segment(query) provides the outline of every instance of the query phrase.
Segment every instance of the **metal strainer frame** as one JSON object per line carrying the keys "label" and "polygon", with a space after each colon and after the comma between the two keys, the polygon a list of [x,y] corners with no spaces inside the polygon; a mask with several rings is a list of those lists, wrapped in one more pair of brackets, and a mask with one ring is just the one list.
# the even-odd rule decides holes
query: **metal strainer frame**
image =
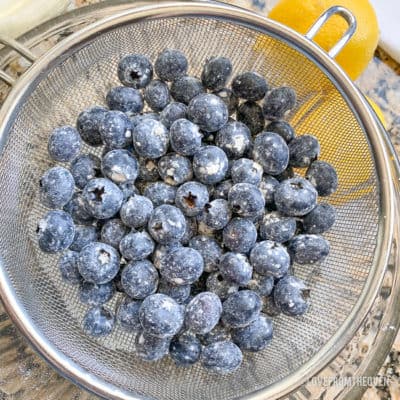
{"label": "metal strainer frame", "polygon": [[[251,399],[274,398],[290,392],[326,365],[342,348],[351,338],[368,311],[376,295],[388,258],[393,228],[393,210],[394,206],[392,180],[389,157],[394,155],[386,153],[384,141],[378,133],[380,129],[365,100],[349,79],[326,53],[316,45],[290,29],[249,12],[225,5],[194,3],[170,3],[144,7],[116,15],[94,24],[69,37],[36,62],[17,83],[0,112],[0,146],[4,146],[14,116],[30,91],[38,82],[40,75],[62,58],[68,57],[68,53],[98,33],[107,31],[121,25],[160,16],[206,16],[223,19],[246,25],[261,32],[268,31],[268,35],[276,34],[280,40],[286,41],[311,57],[336,81],[358,116],[375,151],[376,168],[381,186],[381,209],[384,215],[380,218],[378,251],[363,291],[355,307],[342,326],[321,351],[302,367],[283,381],[272,385],[251,395]],[[0,292],[6,308],[14,322],[37,350],[60,372],[77,383],[98,394],[109,398],[132,399],[131,394],[109,384],[89,374],[60,353],[48,340],[35,330],[35,326],[16,297],[10,280],[3,265],[0,265]]]}

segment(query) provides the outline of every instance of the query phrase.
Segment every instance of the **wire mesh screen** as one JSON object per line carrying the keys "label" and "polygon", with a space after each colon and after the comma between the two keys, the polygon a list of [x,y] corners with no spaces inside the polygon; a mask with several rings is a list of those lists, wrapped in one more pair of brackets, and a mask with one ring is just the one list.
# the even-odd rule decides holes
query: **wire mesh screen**
{"label": "wire mesh screen", "polygon": [[[281,380],[309,360],[338,329],[349,314],[359,297],[373,262],[379,218],[379,190],[372,153],[362,128],[342,97],[326,75],[310,60],[296,50],[274,38],[230,22],[204,18],[163,18],[144,21],[101,34],[50,71],[40,82],[19,111],[0,161],[0,253],[20,300],[39,329],[58,349],[89,372],[124,389],[153,399],[202,399],[225,400],[242,396]],[[152,60],[166,47],[180,49],[186,54],[190,63],[190,74],[199,76],[206,57],[219,55],[229,57],[234,65],[234,73],[253,69],[266,77],[272,86],[291,85],[298,93],[298,104],[290,118],[298,135],[311,133],[320,139],[322,151],[321,158],[333,164],[338,171],[340,186],[338,192],[328,200],[337,207],[338,217],[336,225],[326,237],[331,242],[331,254],[321,266],[295,266],[295,273],[311,286],[312,308],[302,318],[275,317],[275,337],[270,346],[261,353],[245,355],[243,366],[234,374],[221,377],[206,372],[199,366],[180,370],[168,359],[155,363],[143,363],[133,355],[134,337],[117,327],[111,336],[96,340],[82,334],[81,321],[86,308],[79,303],[77,289],[62,283],[57,266],[57,257],[44,254],[38,250],[35,235],[37,221],[46,211],[37,198],[38,179],[51,164],[47,152],[47,138],[54,127],[65,124],[74,125],[80,110],[95,104],[104,104],[105,92],[118,83],[116,68],[120,57],[134,52],[147,54]]]}

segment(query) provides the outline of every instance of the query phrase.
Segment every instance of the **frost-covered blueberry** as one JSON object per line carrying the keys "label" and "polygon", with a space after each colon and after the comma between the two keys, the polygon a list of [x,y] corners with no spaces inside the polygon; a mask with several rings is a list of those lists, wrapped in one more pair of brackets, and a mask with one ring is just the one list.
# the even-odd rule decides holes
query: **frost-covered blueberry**
{"label": "frost-covered blueberry", "polygon": [[214,272],[209,275],[206,282],[206,286],[207,290],[214,293],[222,300],[226,299],[232,294],[239,290],[239,286],[231,282],[226,281],[222,276],[220,272]]}
{"label": "frost-covered blueberry", "polygon": [[330,246],[328,241],[319,235],[307,234],[296,235],[289,243],[288,248],[289,253],[292,257],[293,261],[299,264],[312,264],[323,261],[328,255],[330,250]]}
{"label": "frost-covered blueberry", "polygon": [[297,168],[301,168],[308,167],[311,163],[317,159],[320,153],[320,145],[317,138],[311,135],[304,135],[294,138],[289,144],[290,159],[289,162],[291,166]]}
{"label": "frost-covered blueberry", "polygon": [[88,182],[83,191],[82,196],[85,201],[87,211],[95,218],[102,219],[112,218],[120,210],[123,200],[123,195],[119,187],[109,180],[104,178],[97,178]]}
{"label": "frost-covered blueberry", "polygon": [[112,311],[105,307],[101,306],[96,306],[89,309],[85,315],[83,321],[83,329],[86,334],[96,337],[106,336],[110,334],[114,328],[115,320]]}
{"label": "frost-covered blueberry", "polygon": [[200,131],[198,126],[187,119],[182,118],[173,122],[170,128],[170,140],[172,149],[176,152],[185,156],[191,156],[201,147],[202,135]]}
{"label": "frost-covered blueberry", "polygon": [[191,291],[191,287],[188,283],[188,285],[175,285],[163,279],[162,279],[159,284],[158,289],[158,293],[164,294],[174,299],[177,303],[182,304],[184,304],[189,297]]}
{"label": "frost-covered blueberry", "polygon": [[293,139],[294,139],[296,135],[295,134],[294,128],[287,122],[283,120],[278,120],[270,122],[267,126],[266,129],[267,132],[273,132],[278,134],[288,143]]}
{"label": "frost-covered blueberry", "polygon": [[144,91],[144,99],[151,109],[157,112],[161,111],[167,106],[170,101],[170,94],[169,89],[167,84],[159,80],[152,80],[149,84]]}
{"label": "frost-covered blueberry", "polygon": [[337,216],[336,211],[334,207],[327,203],[321,203],[316,206],[312,211],[303,218],[303,229],[305,233],[314,234],[320,234],[325,232],[329,230],[334,224]]}
{"label": "frost-covered blueberry", "polygon": [[261,165],[254,161],[246,158],[240,158],[242,159],[235,160],[232,165],[231,170],[231,177],[234,183],[244,183],[251,184],[257,186],[261,183],[263,173],[263,169]]}
{"label": "frost-covered blueberry", "polygon": [[212,90],[218,90],[223,88],[227,82],[232,72],[232,65],[231,61],[227,58],[223,57],[212,57],[207,60],[203,67],[201,78],[203,84],[207,89]]}
{"label": "frost-covered blueberry", "polygon": [[161,359],[168,354],[171,339],[169,337],[163,338],[157,337],[149,334],[145,332],[142,332],[136,336],[135,341],[135,354],[144,361],[152,362],[157,361]]}
{"label": "frost-covered blueberry", "polygon": [[156,292],[159,279],[157,271],[151,262],[147,260],[143,260],[141,261],[135,261],[131,262],[122,270],[121,279],[121,284],[126,294],[134,299],[144,299],[148,296]]}
{"label": "frost-covered blueberry", "polygon": [[224,151],[217,147],[209,145],[210,146],[204,146],[195,153],[193,157],[193,170],[196,177],[202,183],[210,185],[215,184],[223,180],[228,170],[228,159]]}
{"label": "frost-covered blueberry", "polygon": [[236,76],[232,82],[232,87],[233,93],[238,97],[250,101],[257,101],[262,99],[265,95],[268,89],[267,81],[259,74],[255,72],[251,71],[249,72],[245,72]]}
{"label": "frost-covered blueberry", "polygon": [[185,316],[185,327],[191,332],[197,334],[204,334],[211,331],[218,323],[222,312],[222,305],[218,296],[211,292],[202,292],[195,296],[186,307]]}
{"label": "frost-covered blueberry", "polygon": [[147,159],[140,157],[139,160],[139,174],[138,179],[139,179],[145,182],[154,182],[160,179],[158,172],[157,164],[156,160],[148,159]]}
{"label": "frost-covered blueberry", "polygon": [[131,197],[137,195],[139,195],[139,191],[137,187],[135,186],[135,182],[131,181],[128,181],[118,184],[118,186],[123,194],[123,201],[125,202]]}
{"label": "frost-covered blueberry", "polygon": [[100,166],[101,162],[99,158],[92,154],[85,154],[79,156],[71,163],[71,167],[70,169],[76,185],[79,189],[83,189],[90,180],[100,176]]}
{"label": "frost-covered blueberry", "polygon": [[263,218],[259,228],[259,234],[261,239],[266,240],[274,241],[279,243],[283,243],[288,241],[294,236],[296,232],[297,224],[296,219],[292,217],[287,217],[282,215],[278,212],[272,212],[270,213],[266,213]]}
{"label": "frost-covered blueberry", "polygon": [[276,189],[274,198],[277,209],[283,214],[289,216],[302,216],[307,214],[315,207],[317,198],[317,192],[310,182],[302,178],[293,178],[283,181]]}
{"label": "frost-covered blueberry", "polygon": [[216,342],[209,345],[204,348],[202,353],[201,360],[203,367],[206,369],[219,374],[228,374],[233,372],[239,368],[242,362],[243,356],[238,346],[230,341],[223,341],[219,342]]}
{"label": "frost-covered blueberry", "polygon": [[106,100],[108,106],[110,110],[116,110],[124,112],[128,114],[133,115],[140,113],[143,109],[144,105],[143,97],[140,91],[131,87],[122,86],[118,86],[113,88],[107,93]]}
{"label": "frost-covered blueberry", "polygon": [[58,260],[58,265],[61,275],[62,279],[66,282],[74,285],[80,283],[82,279],[78,269],[78,263],[79,253],[71,250],[67,250]]}
{"label": "frost-covered blueberry", "polygon": [[101,230],[101,241],[112,246],[113,247],[118,249],[120,242],[124,236],[128,233],[128,229],[126,225],[118,218],[108,220],[102,227]]}
{"label": "frost-covered blueberry", "polygon": [[135,181],[138,175],[139,169],[139,165],[136,159],[129,151],[121,149],[117,149],[109,152],[102,158],[101,165],[101,169],[104,176],[110,179],[114,182],[118,184],[124,183],[130,181]]}
{"label": "frost-covered blueberry", "polygon": [[195,363],[199,360],[201,353],[202,347],[200,341],[193,334],[185,333],[172,340],[170,344],[169,351],[170,356],[177,366],[187,366],[191,365]]}
{"label": "frost-covered blueberry", "polygon": [[263,297],[268,296],[270,296],[273,290],[274,284],[274,277],[270,276],[268,276],[260,275],[255,272],[253,272],[253,274],[252,279],[247,283],[246,288],[255,292],[261,296]]}
{"label": "frost-covered blueberry", "polygon": [[63,211],[55,210],[57,211],[50,211],[38,222],[37,231],[38,243],[41,250],[47,253],[55,253],[60,252],[68,248],[73,241],[75,233],[75,227],[72,219],[70,215]]}
{"label": "frost-covered blueberry", "polygon": [[144,196],[138,195],[134,195],[127,200],[122,206],[120,212],[120,217],[123,223],[128,226],[132,228],[138,228],[142,227],[146,225],[154,208],[151,200]]}
{"label": "frost-covered blueberry", "polygon": [[94,220],[93,216],[87,211],[86,207],[86,203],[81,193],[75,192],[71,200],[63,207],[64,211],[70,214],[75,224],[88,225],[93,224]]}
{"label": "frost-covered blueberry", "polygon": [[184,310],[177,302],[170,297],[163,294],[156,293],[149,296],[142,303],[139,313],[139,318],[145,333],[162,338],[170,337],[177,334],[180,330],[184,321]]}
{"label": "frost-covered blueberry", "polygon": [[227,252],[221,257],[219,265],[219,269],[221,274],[224,279],[237,285],[242,286],[246,286],[252,277],[253,269],[245,255],[231,252]]}
{"label": "frost-covered blueberry", "polygon": [[222,322],[227,326],[234,328],[244,327],[248,325],[259,317],[262,305],[260,296],[255,292],[248,290],[242,290],[232,294],[224,301],[223,305]]}
{"label": "frost-covered blueberry", "polygon": [[168,254],[169,252],[172,248],[181,246],[180,242],[171,242],[171,244],[167,245],[165,245],[157,244],[151,258],[152,258],[153,265],[159,270],[161,269],[163,264],[168,261]]}
{"label": "frost-covered blueberry", "polygon": [[120,111],[108,111],[100,125],[99,130],[103,141],[108,148],[113,149],[117,149],[126,147],[130,145],[132,141],[132,135],[133,127],[132,123],[126,114]]}
{"label": "frost-covered blueberry", "polygon": [[140,330],[141,326],[139,318],[139,312],[142,302],[137,300],[134,300],[126,296],[125,296],[123,300],[119,304],[116,313],[116,319],[122,327],[126,330],[136,332]]}
{"label": "frost-covered blueberry", "polygon": [[266,119],[271,120],[275,120],[283,118],[286,113],[294,108],[296,104],[296,93],[292,88],[288,87],[279,87],[271,90],[265,97],[263,101],[263,112]]}
{"label": "frost-covered blueberry", "polygon": [[74,239],[72,243],[69,248],[74,251],[80,252],[87,244],[98,241],[99,233],[96,227],[92,226],[82,225],[75,225],[75,232]]}
{"label": "frost-covered blueberry", "polygon": [[178,78],[186,75],[188,68],[188,62],[185,55],[181,51],[173,49],[166,49],[158,55],[154,67],[155,71],[159,78],[164,81],[173,81]]}
{"label": "frost-covered blueberry", "polygon": [[229,191],[233,185],[233,181],[228,179],[224,181],[213,187],[211,192],[213,200],[214,199],[223,199],[227,200]]}
{"label": "frost-covered blueberry", "polygon": [[201,183],[192,181],[191,182],[187,182],[180,186],[177,191],[175,200],[176,204],[182,211],[185,215],[191,217],[199,215],[202,211],[209,200],[209,196],[208,191],[206,186]]}
{"label": "frost-covered blueberry", "polygon": [[213,92],[213,94],[219,97],[226,105],[228,109],[228,114],[231,115],[236,112],[239,103],[239,99],[233,93],[233,91],[227,88],[223,88],[223,89],[216,91]]}
{"label": "frost-covered blueberry", "polygon": [[224,228],[229,222],[231,218],[231,212],[227,201],[223,199],[215,199],[204,206],[203,212],[199,215],[198,219],[202,222],[208,227],[213,230],[220,230]]}
{"label": "frost-covered blueberry", "polygon": [[256,102],[247,101],[241,104],[240,104],[237,110],[237,120],[245,124],[250,130],[253,135],[257,134],[263,130],[265,125],[265,121],[262,109]]}
{"label": "frost-covered blueberry", "polygon": [[186,118],[187,108],[186,104],[176,102],[172,102],[166,106],[162,111],[160,114],[160,121],[169,129],[176,120]]}
{"label": "frost-covered blueberry", "polygon": [[169,185],[163,182],[155,182],[146,186],[144,190],[143,195],[149,199],[150,199],[154,206],[155,207],[165,204],[171,204],[169,205],[175,204],[175,200],[177,191],[177,187]]}
{"label": "frost-covered blueberry", "polygon": [[73,196],[75,183],[73,177],[69,171],[62,167],[53,167],[46,171],[39,181],[40,191],[40,199],[43,204],[44,205],[49,208],[61,208],[69,202]]}
{"label": "frost-covered blueberry", "polygon": [[262,132],[254,139],[253,154],[254,160],[262,166],[266,174],[277,175],[283,172],[288,165],[289,159],[289,150],[287,144],[278,134],[271,132]]}
{"label": "frost-covered blueberry", "polygon": [[192,238],[189,243],[189,247],[190,247],[198,251],[201,255],[203,259],[204,263],[204,272],[213,272],[217,270],[219,261],[223,253],[223,250],[215,239],[208,236],[200,235]]}
{"label": "frost-covered blueberry", "polygon": [[271,209],[275,207],[274,202],[274,196],[276,188],[279,186],[279,181],[275,178],[272,176],[268,175],[264,175],[262,179],[262,180],[258,186],[262,193],[264,197],[266,206],[267,207]]}
{"label": "frost-covered blueberry", "polygon": [[251,143],[251,133],[248,127],[244,123],[236,121],[230,121],[217,132],[215,143],[226,153],[228,157],[234,159],[242,157],[245,153],[250,147]]}
{"label": "frost-covered blueberry", "polygon": [[103,107],[98,106],[94,106],[83,111],[79,114],[77,121],[77,128],[82,139],[86,143],[92,146],[99,146],[103,144],[102,139],[100,133],[100,126],[102,123],[108,110]]}
{"label": "frost-covered blueberry", "polygon": [[338,177],[336,171],[331,164],[323,161],[314,161],[307,170],[306,177],[316,189],[319,196],[328,196],[336,191],[338,186]]}
{"label": "frost-covered blueberry", "polygon": [[51,158],[56,161],[61,162],[67,162],[71,161],[77,157],[81,149],[82,142],[78,131],[74,127],[70,126],[63,126],[54,129],[51,134],[48,141],[48,151]]}
{"label": "frost-covered blueberry", "polygon": [[158,168],[160,177],[168,184],[175,186],[178,186],[187,181],[191,180],[193,176],[192,166],[190,160],[186,157],[182,156],[178,154],[170,154],[161,158],[158,162]]}
{"label": "frost-covered blueberry", "polygon": [[143,121],[143,120],[150,119],[158,121],[160,120],[160,116],[158,113],[152,112],[146,112],[144,113],[132,116],[130,116],[133,128]]}
{"label": "frost-covered blueberry", "polygon": [[256,244],[251,251],[250,256],[250,261],[255,271],[261,275],[272,276],[276,278],[279,278],[285,275],[288,271],[290,264],[290,257],[285,247],[280,244],[267,240]]}
{"label": "frost-covered blueberry", "polygon": [[125,259],[130,260],[141,260],[147,258],[154,250],[155,245],[151,237],[147,232],[143,231],[144,232],[132,232],[123,237],[120,243],[119,247],[121,254]]}
{"label": "frost-covered blueberry", "polygon": [[155,208],[148,222],[148,230],[154,240],[161,244],[168,244],[172,242],[179,241],[185,233],[186,227],[186,221],[184,216],[178,208],[167,204],[163,204]]}
{"label": "frost-covered blueberry", "polygon": [[228,202],[230,207],[232,211],[240,216],[245,217],[253,217],[257,215],[264,209],[265,205],[265,201],[263,196],[260,190],[255,186],[251,184],[247,183],[236,183],[230,190],[228,196]]}
{"label": "frost-covered blueberry", "polygon": [[150,119],[145,119],[136,126],[133,131],[133,142],[136,152],[142,157],[152,159],[158,158],[166,154],[169,143],[169,136],[166,127],[161,122]]}
{"label": "frost-covered blueberry", "polygon": [[251,322],[248,326],[241,328],[233,329],[232,334],[232,340],[240,349],[244,351],[257,352],[263,350],[271,342],[273,335],[273,325],[271,320],[261,315],[255,321]]}
{"label": "frost-covered blueberry", "polygon": [[171,87],[171,95],[175,101],[182,103],[187,105],[196,96],[205,92],[204,88],[201,81],[197,78],[189,76],[182,76],[172,82]]}
{"label": "frost-covered blueberry", "polygon": [[115,292],[115,287],[112,281],[104,284],[96,284],[89,282],[82,282],[79,288],[79,299],[82,303],[93,306],[98,306],[103,304],[109,301],[113,296]]}
{"label": "frost-covered blueberry", "polygon": [[302,280],[288,274],[277,282],[274,289],[274,301],[279,310],[285,314],[291,316],[298,316],[303,314],[307,311],[309,304],[310,289],[305,284]]}
{"label": "frost-covered blueberry", "polygon": [[233,218],[229,223],[223,230],[223,241],[224,245],[234,252],[243,253],[248,253],[252,249],[256,242],[257,238],[257,232],[256,228],[254,224],[251,220],[244,218]]}
{"label": "frost-covered blueberry", "polygon": [[186,246],[188,245],[191,238],[197,235],[198,231],[198,226],[197,219],[194,217],[185,217],[186,223],[186,228],[185,233],[181,239],[180,242],[182,245]]}
{"label": "frost-covered blueberry", "polygon": [[106,244],[99,242],[93,242],[84,247],[80,253],[78,263],[79,272],[86,281],[98,284],[103,284],[111,281],[118,273],[120,266],[120,258],[118,252],[112,247]]}
{"label": "frost-covered blueberry", "polygon": [[215,132],[221,129],[228,121],[228,109],[225,103],[216,95],[203,93],[195,97],[189,102],[187,113],[189,121],[190,120],[206,132]]}
{"label": "frost-covered blueberry", "polygon": [[119,80],[126,86],[132,87],[136,89],[143,88],[148,85],[151,80],[153,76],[153,68],[151,63],[149,59],[145,56],[141,54],[131,54],[133,55],[128,55],[121,59],[118,65],[118,69],[117,71]]}
{"label": "frost-covered blueberry", "polygon": [[197,250],[187,247],[173,247],[168,253],[168,261],[162,264],[160,271],[162,277],[169,282],[176,285],[184,285],[191,284],[198,280],[203,272],[204,266],[204,262],[202,256]]}

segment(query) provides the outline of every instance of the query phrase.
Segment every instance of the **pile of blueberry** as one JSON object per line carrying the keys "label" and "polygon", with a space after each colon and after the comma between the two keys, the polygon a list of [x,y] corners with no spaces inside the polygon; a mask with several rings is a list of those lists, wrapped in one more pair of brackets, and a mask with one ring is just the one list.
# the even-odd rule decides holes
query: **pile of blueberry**
{"label": "pile of blueberry", "polygon": [[[192,365],[199,360],[206,369],[220,373],[228,373],[237,369],[242,362],[242,351],[256,352],[265,348],[273,337],[272,317],[281,312],[289,316],[300,316],[308,310],[310,289],[293,274],[291,264],[312,264],[322,261],[329,253],[329,243],[321,235],[333,226],[336,216],[334,208],[326,202],[317,203],[318,197],[328,196],[337,189],[337,174],[331,165],[319,159],[320,145],[316,137],[307,134],[296,137],[293,127],[282,118],[296,105],[296,95],[291,87],[272,88],[257,72],[245,72],[233,78],[230,88],[226,87],[232,71],[230,59],[216,56],[206,61],[200,79],[187,75],[188,61],[180,51],[167,49],[157,56],[154,67],[146,56],[137,54],[125,56],[118,65],[118,76],[123,86],[113,87],[105,97],[108,108],[95,106],[83,111],[77,118],[77,127],[67,126],[58,127],[49,135],[48,150],[53,161],[70,164],[51,168],[40,179],[40,193],[42,204],[51,209],[39,222],[37,230],[39,247],[46,253],[64,252],[59,260],[61,275],[67,283],[79,285],[79,300],[90,307],[83,320],[83,331],[95,337],[112,333],[116,320],[121,327],[137,334],[135,352],[142,360],[155,361],[169,354],[178,366]],[[93,147],[104,146],[102,159],[91,153],[81,154],[83,143]],[[117,292],[124,293],[115,313],[105,306]],[[297,172],[305,167],[304,179]],[[146,103],[151,112],[143,112]]]}

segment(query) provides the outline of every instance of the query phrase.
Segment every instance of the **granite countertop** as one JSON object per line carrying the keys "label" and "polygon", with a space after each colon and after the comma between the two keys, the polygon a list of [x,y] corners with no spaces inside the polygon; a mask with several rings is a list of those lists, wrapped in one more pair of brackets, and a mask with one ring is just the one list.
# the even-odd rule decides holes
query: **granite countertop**
{"label": "granite countertop", "polygon": [[[80,389],[61,377],[46,364],[29,346],[24,339],[13,326],[0,303],[0,400],[13,400],[50,399],[67,400],[78,399],[85,400],[98,398]],[[358,80],[357,84],[363,92],[375,101],[382,108],[386,121],[386,126],[398,153],[400,156],[400,65],[392,59],[382,50],[378,48],[373,59],[364,73]],[[388,385],[377,388],[369,388],[365,394],[362,400],[400,400],[400,332],[392,349],[380,371],[379,375],[388,377]],[[257,12],[263,12],[268,6],[268,0],[225,0],[228,2],[252,9]],[[73,7],[79,7],[99,2],[99,0],[74,0]]]}

